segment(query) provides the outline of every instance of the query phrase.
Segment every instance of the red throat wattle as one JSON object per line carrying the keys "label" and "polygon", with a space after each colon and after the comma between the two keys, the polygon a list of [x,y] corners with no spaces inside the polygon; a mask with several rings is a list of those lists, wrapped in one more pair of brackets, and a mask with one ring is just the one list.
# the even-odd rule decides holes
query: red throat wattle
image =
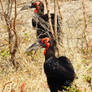
{"label": "red throat wattle", "polygon": [[34,13],[38,13],[38,12],[40,8],[40,6],[37,6],[35,10],[34,9]]}
{"label": "red throat wattle", "polygon": [[38,13],[38,9],[36,9],[35,8],[34,13]]}
{"label": "red throat wattle", "polygon": [[45,56],[47,51],[50,46],[49,40],[51,39],[48,38],[43,38],[41,42],[45,44],[46,46],[45,50],[44,51],[44,56]]}
{"label": "red throat wattle", "polygon": [[34,13],[38,13],[38,12],[40,8],[39,4],[40,6],[40,2],[36,2],[35,4],[36,6],[36,10],[35,8]]}
{"label": "red throat wattle", "polygon": [[44,56],[45,56],[48,49],[50,45],[50,43],[48,43],[47,42],[46,47],[44,51]]}

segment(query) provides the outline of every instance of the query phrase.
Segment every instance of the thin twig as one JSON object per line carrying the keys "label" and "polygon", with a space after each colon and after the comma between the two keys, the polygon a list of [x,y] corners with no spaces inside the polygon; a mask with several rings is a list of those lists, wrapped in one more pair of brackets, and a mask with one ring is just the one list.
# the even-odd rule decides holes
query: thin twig
{"label": "thin twig", "polygon": [[9,82],[8,82],[3,85],[3,89],[2,92],[4,92],[4,90],[6,86],[7,85],[13,82],[11,81]]}
{"label": "thin twig", "polygon": [[63,20],[62,13],[60,10],[60,8],[59,1],[57,0],[57,4],[59,12],[59,13],[61,20],[61,24]]}
{"label": "thin twig", "polygon": [[54,20],[54,26],[55,24],[54,30],[55,34],[54,32],[55,39],[57,39],[57,0],[54,0],[54,15],[55,13]]}
{"label": "thin twig", "polygon": [[[7,27],[8,35],[9,39],[8,42],[9,40],[9,45],[10,53],[11,57],[10,60],[14,66],[15,67],[16,67],[15,62],[15,55],[18,47],[17,40],[16,26],[17,10],[16,5],[16,0],[12,1],[13,0],[8,0],[7,2],[7,6],[8,6],[6,10],[6,12],[4,12],[4,8],[1,0],[0,0],[2,12],[3,12],[4,17]],[[12,8],[13,5],[13,1],[15,5],[14,10],[15,8],[15,11],[14,18],[11,17],[12,12],[14,12],[12,10],[13,6]],[[15,39],[12,38],[16,37],[15,38]],[[14,42],[14,43],[13,44],[13,42]]]}
{"label": "thin twig", "polygon": [[52,34],[53,36],[54,34],[52,26],[51,19],[50,11],[48,7],[48,0],[45,0],[46,6],[47,11],[49,20],[50,31]]}
{"label": "thin twig", "polygon": [[86,0],[82,0],[83,13],[84,21],[84,25],[83,38],[84,38],[86,42],[87,48],[87,50],[89,46],[88,41],[87,34],[86,33],[87,25],[86,14],[85,1]]}
{"label": "thin twig", "polygon": [[57,0],[54,0],[54,15],[55,13],[54,20],[54,26],[55,24],[54,31],[55,33],[54,34],[56,42],[57,52],[59,57],[59,50],[57,37]]}
{"label": "thin twig", "polygon": [[[61,20],[61,25],[63,25],[63,20],[62,11],[60,9],[59,1],[57,0],[57,4],[59,13]],[[61,29],[62,36],[64,33],[63,32],[63,28],[60,27]]]}
{"label": "thin twig", "polygon": [[11,59],[10,59],[13,64],[16,68],[18,67],[15,63],[15,55],[18,47],[17,38],[16,30],[15,26],[16,28],[16,23],[17,13],[16,4],[16,0],[14,0],[15,6],[15,14],[13,23],[13,27],[12,31],[14,32],[15,40],[14,45],[11,56]]}
{"label": "thin twig", "polygon": [[15,31],[16,22],[17,14],[16,4],[16,0],[14,0],[15,2],[15,15],[13,25]]}
{"label": "thin twig", "polygon": [[62,35],[62,38],[61,43],[58,44],[64,49],[63,43],[64,37],[63,26],[64,22],[63,24],[63,18],[62,14],[63,14],[60,7],[62,6],[59,4],[59,0],[57,0],[57,3],[59,15],[61,20],[60,21],[61,24],[59,25],[61,26],[60,29],[62,31],[60,31]]}

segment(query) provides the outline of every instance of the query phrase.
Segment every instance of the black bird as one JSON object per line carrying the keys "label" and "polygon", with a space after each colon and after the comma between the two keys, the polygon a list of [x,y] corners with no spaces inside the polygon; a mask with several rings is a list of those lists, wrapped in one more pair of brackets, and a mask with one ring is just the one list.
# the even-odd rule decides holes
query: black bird
{"label": "black bird", "polygon": [[75,74],[74,69],[71,62],[70,61],[66,56],[62,56],[58,58],[55,56],[55,44],[56,44],[54,40],[50,40],[52,39],[45,37],[47,38],[44,38],[40,40],[36,43],[30,46],[26,51],[27,52],[31,51],[32,50],[36,48],[34,47],[36,47],[40,44],[41,47],[42,45],[42,48],[45,48],[44,52],[45,58],[44,67],[44,71],[46,75],[48,84],[50,89],[50,92],[58,92],[58,90],[63,91],[61,90],[65,90],[65,86],[68,87],[66,86],[71,86],[71,84],[73,81],[75,77]]}
{"label": "black bird", "polygon": [[[28,8],[34,8],[35,10],[34,11],[35,15],[32,19],[32,25],[35,29],[36,27],[37,33],[37,38],[43,38],[51,36],[52,39],[52,35],[49,30],[48,16],[48,14],[44,14],[44,5],[42,1],[34,0],[36,1],[30,1],[32,2],[28,5],[24,6],[21,10],[24,10]],[[58,33],[57,31],[58,39],[59,41],[60,39],[61,25],[61,24],[59,16],[57,16],[57,27]],[[51,21],[53,29],[54,31],[54,18],[55,14],[52,13],[51,16]]]}

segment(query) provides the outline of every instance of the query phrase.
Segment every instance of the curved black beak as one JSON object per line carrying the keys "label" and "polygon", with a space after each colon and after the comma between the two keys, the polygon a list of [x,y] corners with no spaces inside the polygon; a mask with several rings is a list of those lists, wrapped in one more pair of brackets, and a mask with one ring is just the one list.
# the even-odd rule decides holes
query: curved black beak
{"label": "curved black beak", "polygon": [[21,10],[26,10],[30,8],[30,6],[28,5],[26,5],[22,7]]}
{"label": "curved black beak", "polygon": [[30,8],[36,8],[34,4],[32,2],[22,7],[21,10],[26,10]]}
{"label": "curved black beak", "polygon": [[41,39],[39,40],[35,43],[30,46],[30,47],[26,49],[25,53],[28,53],[34,50],[36,50],[40,47],[44,48],[45,47],[47,46],[41,42]]}
{"label": "curved black beak", "polygon": [[39,42],[35,43],[30,46],[26,49],[25,53],[28,53],[34,50],[37,50],[40,46]]}

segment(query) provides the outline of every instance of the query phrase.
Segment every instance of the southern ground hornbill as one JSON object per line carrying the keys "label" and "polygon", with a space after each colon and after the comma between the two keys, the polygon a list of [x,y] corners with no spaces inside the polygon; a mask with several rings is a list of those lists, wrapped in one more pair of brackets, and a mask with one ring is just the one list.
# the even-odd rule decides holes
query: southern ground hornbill
{"label": "southern ground hornbill", "polygon": [[29,47],[26,51],[27,52],[31,51],[35,49],[35,47],[39,46],[39,43],[41,47],[46,49],[44,51],[45,58],[44,67],[44,71],[46,75],[48,84],[51,92],[58,92],[59,89],[61,91],[66,89],[64,87],[70,86],[73,81],[75,77],[75,74],[74,69],[70,61],[66,56],[62,56],[58,58],[55,56],[55,41],[50,39],[51,38],[47,38],[47,37],[40,40],[37,41],[37,43],[35,43]]}
{"label": "southern ground hornbill", "polygon": [[[48,16],[48,14],[44,14],[44,5],[42,1],[34,0],[35,1],[30,1],[32,2],[28,5],[26,5],[20,10],[24,10],[30,8],[34,8],[35,10],[34,11],[35,15],[32,19],[32,25],[35,29],[36,27],[37,33],[37,38],[42,38],[52,36],[52,35],[48,33],[50,32],[49,29]],[[57,33],[58,37],[57,35],[59,41],[60,39],[61,25],[60,19],[58,15],[57,17],[57,28],[58,32]],[[51,21],[53,29],[54,31],[54,16],[55,16],[52,12],[51,15]]]}

